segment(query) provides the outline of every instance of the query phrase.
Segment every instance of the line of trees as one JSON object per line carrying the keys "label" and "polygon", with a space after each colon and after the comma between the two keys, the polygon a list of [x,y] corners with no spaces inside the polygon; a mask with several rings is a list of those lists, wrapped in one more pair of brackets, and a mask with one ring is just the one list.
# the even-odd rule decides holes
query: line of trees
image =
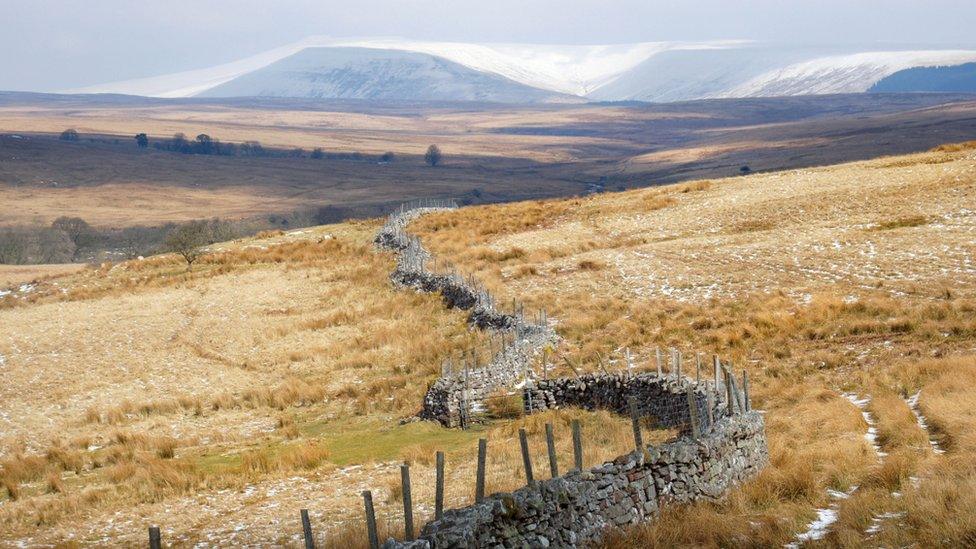
{"label": "line of trees", "polygon": [[[135,226],[118,229],[93,227],[81,218],[74,216],[63,216],[46,226],[14,226],[0,227],[0,264],[30,264],[84,262],[125,259],[167,251],[175,251],[180,240],[190,242],[201,234],[205,236],[203,245],[229,240],[268,229],[289,229],[338,222],[356,215],[355,211],[345,206],[330,206],[300,209],[289,213],[268,214],[240,220],[226,221],[216,218],[204,221],[180,224],[170,223],[153,226]],[[184,256],[191,265],[197,259]]]}
{"label": "line of trees", "polygon": [[[378,155],[370,155],[357,152],[326,152],[320,146],[308,152],[301,148],[286,149],[265,148],[259,141],[251,140],[237,144],[230,142],[223,142],[204,133],[199,134],[192,140],[182,133],[176,133],[172,138],[153,141],[152,145],[154,149],[185,154],[251,157],[278,157],[345,160],[358,161],[374,161],[385,164],[397,161],[395,153],[388,151]],[[423,155],[425,163],[433,167],[442,163],[443,155],[438,146],[431,144]],[[76,142],[80,140],[80,134],[74,129],[66,129],[61,133],[59,138],[64,141]],[[135,134],[134,139],[138,148],[145,149],[150,146],[150,138],[146,132]],[[117,139],[111,142],[119,143]]]}

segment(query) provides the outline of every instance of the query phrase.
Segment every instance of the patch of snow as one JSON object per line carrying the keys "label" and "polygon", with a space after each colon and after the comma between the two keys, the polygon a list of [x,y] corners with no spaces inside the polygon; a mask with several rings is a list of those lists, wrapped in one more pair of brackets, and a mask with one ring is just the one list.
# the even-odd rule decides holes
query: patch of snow
{"label": "patch of snow", "polygon": [[828,508],[816,509],[817,514],[817,518],[808,525],[808,530],[797,535],[794,542],[785,545],[784,547],[788,549],[796,549],[803,543],[809,541],[821,540],[828,532],[833,523],[837,521],[840,501],[849,498],[858,487],[854,486],[847,492],[842,492],[837,490],[829,489],[827,491],[833,502]]}
{"label": "patch of snow", "polygon": [[888,455],[881,450],[880,446],[877,441],[877,432],[876,423],[872,415],[866,408],[871,401],[870,396],[860,399],[857,394],[849,393],[843,393],[843,396],[854,405],[860,409],[863,418],[868,425],[868,429],[864,436],[865,440],[871,445],[880,459]]}
{"label": "patch of snow", "polygon": [[927,424],[927,420],[921,412],[919,405],[921,390],[905,400],[910,408],[916,419],[918,425],[926,434],[933,451],[936,454],[943,454],[946,452],[941,447],[937,440],[933,438]]}

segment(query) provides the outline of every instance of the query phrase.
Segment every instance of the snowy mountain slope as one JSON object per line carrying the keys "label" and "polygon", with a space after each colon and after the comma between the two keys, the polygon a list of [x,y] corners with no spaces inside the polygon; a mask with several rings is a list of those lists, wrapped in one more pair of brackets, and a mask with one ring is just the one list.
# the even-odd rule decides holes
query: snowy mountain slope
{"label": "snowy mountain slope", "polygon": [[312,47],[198,94],[203,97],[237,97],[246,96],[428,101],[455,101],[530,102],[559,100],[561,94],[519,83],[491,72],[481,72],[437,56],[401,50],[388,50],[347,47],[334,48]]}
{"label": "snowy mountain slope", "polygon": [[852,93],[865,92],[882,79],[896,72],[914,67],[953,66],[976,61],[976,51],[948,50],[944,51],[892,51],[870,52],[816,58],[768,71],[722,93],[720,97],[751,97],[808,94]]}
{"label": "snowy mountain slope", "polygon": [[711,49],[728,47],[745,43],[740,41],[690,42],[652,42],[612,45],[479,44],[471,43],[415,41],[389,38],[377,38],[353,40],[337,40],[320,37],[311,37],[298,42],[230,63],[207,68],[148,78],[123,81],[69,90],[65,93],[117,93],[163,97],[190,97],[270,65],[308,48],[352,48],[408,51],[436,56],[481,72],[492,73],[529,86],[560,93],[582,96],[614,79],[657,53],[674,49]]}
{"label": "snowy mountain slope", "polygon": [[888,75],[914,67],[956,65],[976,61],[976,50],[924,50],[867,52],[851,48],[797,48],[738,41],[694,42],[650,42],[610,45],[557,45],[489,44],[419,41],[385,38],[339,40],[314,37],[230,63],[209,68],[72,90],[68,93],[119,93],[165,97],[260,95],[299,97],[350,97],[396,99],[436,98],[442,100],[486,100],[510,102],[564,100],[567,94],[591,100],[675,101],[717,97],[741,97],[863,92]]}
{"label": "snowy mountain slope", "polygon": [[631,100],[661,102],[679,101],[691,98],[709,98],[718,96],[739,85],[772,69],[804,59],[809,52],[768,48],[732,48],[707,50],[673,50],[657,54],[588,95],[588,99],[609,101],[618,100]]}

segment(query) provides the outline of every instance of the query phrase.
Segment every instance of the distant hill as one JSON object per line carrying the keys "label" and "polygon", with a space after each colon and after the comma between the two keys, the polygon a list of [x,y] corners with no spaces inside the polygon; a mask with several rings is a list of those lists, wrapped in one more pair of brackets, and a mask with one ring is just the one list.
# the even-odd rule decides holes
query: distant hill
{"label": "distant hill", "polygon": [[200,93],[200,97],[242,97],[246,96],[397,100],[450,101],[454,100],[502,102],[506,103],[551,101],[570,96],[526,85],[496,74],[478,71],[437,56],[409,51],[361,48],[307,48],[291,56]]}
{"label": "distant hill", "polygon": [[[485,101],[505,103],[528,103],[575,100],[668,102],[710,98],[762,97],[867,92],[881,81],[905,70],[930,67],[957,67],[976,62],[976,50],[943,50],[921,47],[877,51],[853,47],[802,47],[739,41],[687,42],[651,42],[607,45],[484,44],[385,39],[333,40],[313,37],[224,65],[67,91],[71,93],[116,93],[161,97],[239,97],[346,98],[412,101]],[[964,89],[934,87],[939,90],[960,92]],[[921,73],[914,78],[928,79],[933,73]]]}
{"label": "distant hill", "polygon": [[870,88],[869,92],[961,92],[971,93],[976,92],[976,63],[968,63],[956,66],[918,67],[899,71],[877,82]]}

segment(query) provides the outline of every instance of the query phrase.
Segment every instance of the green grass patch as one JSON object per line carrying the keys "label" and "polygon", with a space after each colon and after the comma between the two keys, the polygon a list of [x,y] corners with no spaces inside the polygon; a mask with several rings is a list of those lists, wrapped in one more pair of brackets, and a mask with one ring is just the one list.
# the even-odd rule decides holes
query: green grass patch
{"label": "green grass patch", "polygon": [[418,422],[401,425],[393,425],[373,420],[358,420],[309,423],[299,427],[303,436],[316,439],[324,442],[330,453],[328,461],[340,466],[365,463],[371,461],[387,461],[401,458],[404,450],[409,447],[421,444],[449,453],[455,450],[475,445],[478,438],[483,435],[483,429],[448,429],[432,422]]}

